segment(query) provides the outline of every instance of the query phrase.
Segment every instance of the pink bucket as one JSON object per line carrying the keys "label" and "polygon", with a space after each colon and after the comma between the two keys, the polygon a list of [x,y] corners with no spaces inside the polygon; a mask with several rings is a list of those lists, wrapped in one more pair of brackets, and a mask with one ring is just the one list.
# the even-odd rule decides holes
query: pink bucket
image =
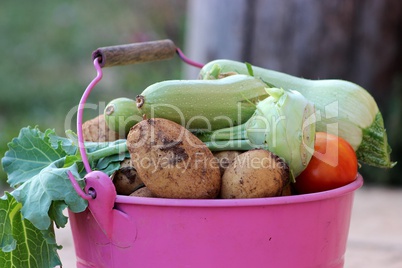
{"label": "pink bucket", "polygon": [[312,194],[253,199],[209,200],[188,200],[117,196],[112,183],[99,186],[98,181],[87,181],[86,191],[96,192],[96,198],[89,202],[89,209],[77,214],[69,212],[77,259],[77,267],[120,267],[247,267],[343,267],[352,208],[354,192],[363,185],[363,178],[359,174],[355,181],[345,186],[333,190]]}
{"label": "pink bucket", "polygon": [[[79,146],[86,172],[84,192],[79,186],[73,175],[68,175],[78,194],[88,200],[88,209],[81,213],[69,213],[77,260],[77,268],[97,267],[117,268],[124,267],[156,268],[163,267],[200,267],[204,268],[223,267],[299,267],[343,267],[354,193],[364,182],[359,174],[355,181],[345,186],[333,190],[312,194],[253,199],[207,200],[172,199],[133,197],[116,195],[115,187],[107,175],[99,171],[91,171],[84,146]],[[85,101],[93,87],[102,78],[101,65],[105,66],[107,60],[110,66],[118,64],[130,64],[139,59],[158,60],[170,57],[177,52],[185,62],[198,67],[200,65],[187,59],[171,41],[164,41],[98,49],[93,54],[94,64],[98,74],[84,92],[77,113],[77,132],[80,145],[83,144],[82,125],[82,114]],[[122,54],[128,57],[115,57]]]}

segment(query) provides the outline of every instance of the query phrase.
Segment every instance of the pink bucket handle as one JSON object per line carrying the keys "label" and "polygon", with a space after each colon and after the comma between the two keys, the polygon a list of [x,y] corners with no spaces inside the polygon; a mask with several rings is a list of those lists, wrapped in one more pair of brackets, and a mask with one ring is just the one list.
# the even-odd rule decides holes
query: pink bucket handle
{"label": "pink bucket handle", "polygon": [[125,230],[120,227],[129,222],[133,226],[132,219],[125,213],[115,208],[115,202],[117,194],[112,181],[107,174],[100,171],[92,171],[88,160],[83,136],[82,125],[84,107],[87,99],[93,89],[103,77],[102,67],[140,63],[171,58],[176,53],[185,63],[202,69],[202,64],[193,61],[189,59],[169,40],[156,41],[100,48],[94,51],[92,55],[93,59],[93,63],[97,73],[96,77],[92,80],[84,92],[78,105],[77,118],[77,126],[78,146],[85,169],[87,174],[84,178],[85,186],[83,191],[72,174],[68,171],[68,176],[75,190],[79,196],[88,201],[88,208],[101,229],[112,244],[122,247],[129,247],[133,241],[126,240],[131,237],[135,237],[136,229]]}
{"label": "pink bucket handle", "polygon": [[68,173],[69,178],[77,194],[88,201],[88,208],[101,229],[108,239],[115,245],[127,246],[124,235],[118,236],[115,231],[114,221],[119,222],[124,222],[130,219],[122,212],[114,209],[114,205],[117,193],[114,186],[108,175],[100,171],[92,171],[88,160],[83,136],[82,125],[83,112],[86,101],[90,93],[103,76],[98,57],[94,60],[94,65],[97,72],[96,76],[84,92],[79,104],[77,114],[77,127],[78,145],[82,160],[87,174],[84,178],[86,184],[83,191],[78,184],[71,172]]}

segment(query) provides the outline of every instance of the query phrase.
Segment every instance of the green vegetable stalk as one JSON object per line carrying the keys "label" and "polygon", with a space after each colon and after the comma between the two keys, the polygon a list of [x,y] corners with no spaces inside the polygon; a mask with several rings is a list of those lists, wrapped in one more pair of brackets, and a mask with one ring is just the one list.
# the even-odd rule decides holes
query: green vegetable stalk
{"label": "green vegetable stalk", "polygon": [[310,160],[314,151],[315,129],[316,131],[314,105],[305,98],[297,91],[289,91],[285,92],[283,89],[271,88],[266,88],[270,96],[257,104],[257,108],[255,114],[249,121],[246,130],[247,136],[251,143],[257,145],[266,145],[267,149],[285,160],[288,165],[293,176],[293,178],[300,174],[306,167]]}
{"label": "green vegetable stalk", "polygon": [[209,133],[200,133],[199,138],[205,142],[210,149],[214,151],[221,150],[249,150],[255,148],[264,148],[281,157],[289,166],[291,173],[293,179],[305,169],[311,158],[314,151],[315,126],[315,112],[314,105],[310,102],[298,92],[293,90],[287,91],[277,88],[266,88],[267,93],[271,96],[257,103],[254,115],[243,125],[222,129]]}

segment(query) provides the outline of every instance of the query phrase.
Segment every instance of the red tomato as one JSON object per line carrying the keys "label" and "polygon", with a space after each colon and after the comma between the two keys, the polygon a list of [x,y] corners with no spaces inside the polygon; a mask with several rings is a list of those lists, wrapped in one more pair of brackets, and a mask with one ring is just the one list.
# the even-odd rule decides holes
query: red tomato
{"label": "red tomato", "polygon": [[314,153],[307,167],[296,179],[295,188],[299,194],[318,192],[332,189],[343,186],[355,180],[357,175],[358,164],[356,155],[350,144],[345,140],[337,136],[322,132],[317,132],[315,138]]}

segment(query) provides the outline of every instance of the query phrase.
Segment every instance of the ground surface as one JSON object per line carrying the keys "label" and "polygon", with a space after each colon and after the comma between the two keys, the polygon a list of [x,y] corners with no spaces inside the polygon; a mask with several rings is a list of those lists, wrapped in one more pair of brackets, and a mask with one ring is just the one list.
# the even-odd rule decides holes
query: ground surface
{"label": "ground surface", "polygon": [[[345,260],[346,258],[345,268],[376,268],[380,267],[395,268],[402,267],[402,189],[390,189],[366,187],[364,186],[356,192],[349,235],[348,245]],[[59,252],[63,265],[68,268],[75,267],[75,256],[71,232],[69,226],[56,232],[57,238],[57,242],[65,247]]]}

